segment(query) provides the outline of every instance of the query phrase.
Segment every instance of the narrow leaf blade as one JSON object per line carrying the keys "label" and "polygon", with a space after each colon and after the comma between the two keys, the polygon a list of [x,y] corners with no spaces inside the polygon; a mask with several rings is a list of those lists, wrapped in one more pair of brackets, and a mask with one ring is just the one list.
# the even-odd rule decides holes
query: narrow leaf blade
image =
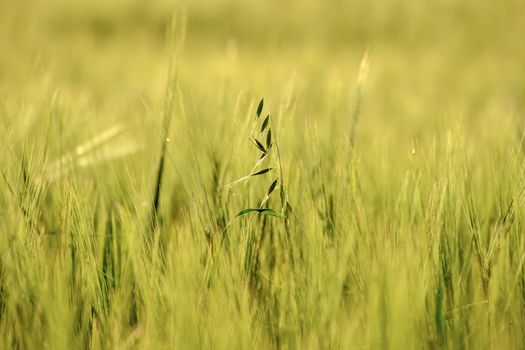
{"label": "narrow leaf blade", "polygon": [[234,217],[236,218],[242,216],[248,215],[254,213],[259,213],[265,215],[273,216],[278,217],[282,217],[284,216],[280,214],[274,210],[270,208],[250,208],[242,210]]}
{"label": "narrow leaf blade", "polygon": [[237,217],[247,215],[258,211],[258,209],[254,209],[250,208],[249,209],[245,209],[240,211],[235,217]]}

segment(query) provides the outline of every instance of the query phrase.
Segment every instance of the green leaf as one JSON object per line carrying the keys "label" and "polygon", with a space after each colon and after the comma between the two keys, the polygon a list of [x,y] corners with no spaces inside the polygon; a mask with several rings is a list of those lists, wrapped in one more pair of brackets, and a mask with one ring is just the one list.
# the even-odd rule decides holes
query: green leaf
{"label": "green leaf", "polygon": [[270,186],[267,192],[268,197],[272,192],[273,192],[277,185],[278,181],[278,179],[275,179]]}
{"label": "green leaf", "polygon": [[260,131],[262,134],[267,127],[269,122],[270,117],[269,113],[264,120],[261,127],[261,131]]}
{"label": "green leaf", "polygon": [[282,217],[284,216],[280,214],[274,210],[270,208],[250,208],[242,210],[234,217],[236,218],[240,216],[248,215],[254,213],[259,213],[265,215],[273,216],[278,217]]}
{"label": "green leaf", "polygon": [[257,109],[257,118],[259,118],[262,112],[263,107],[264,103],[264,98],[262,98],[259,103]]}
{"label": "green leaf", "polygon": [[250,139],[251,142],[255,144],[255,145],[261,152],[266,153],[267,150],[265,148],[262,144],[261,142],[256,139]]}
{"label": "green leaf", "polygon": [[274,168],[267,168],[262,170],[261,170],[257,172],[251,174],[250,176],[256,176],[265,174],[271,171]]}

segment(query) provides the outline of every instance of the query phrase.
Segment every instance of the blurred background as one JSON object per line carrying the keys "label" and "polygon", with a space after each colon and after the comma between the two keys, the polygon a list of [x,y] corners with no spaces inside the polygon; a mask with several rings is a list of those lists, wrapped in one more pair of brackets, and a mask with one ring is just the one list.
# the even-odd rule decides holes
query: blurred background
{"label": "blurred background", "polygon": [[511,123],[521,130],[521,115],[525,106],[525,20],[525,4],[522,0],[487,1],[462,0],[346,1],[291,0],[285,1],[183,0],[179,1],[95,0],[26,0],[10,1],[2,0],[0,15],[0,90],[30,100],[47,93],[48,98],[58,91],[71,105],[77,116],[83,108],[93,114],[115,119],[140,120],[146,109],[161,103],[166,82],[167,58],[166,32],[173,14],[178,11],[187,18],[186,40],[180,64],[179,79],[182,92],[194,107],[195,118],[209,119],[221,103],[234,103],[240,91],[253,101],[265,95],[276,110],[283,98],[294,99],[297,109],[292,119],[304,124],[305,119],[317,121],[334,132],[346,126],[360,60],[367,49],[370,55],[370,70],[365,95],[360,141],[369,143],[392,134],[399,135],[408,144],[457,120],[486,134],[503,123]]}

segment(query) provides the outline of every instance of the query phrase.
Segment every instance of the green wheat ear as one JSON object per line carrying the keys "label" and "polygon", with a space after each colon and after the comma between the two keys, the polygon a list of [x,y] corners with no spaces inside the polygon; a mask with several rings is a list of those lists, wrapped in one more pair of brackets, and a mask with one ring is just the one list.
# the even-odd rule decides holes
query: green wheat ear
{"label": "green wheat ear", "polygon": [[71,173],[76,169],[93,167],[106,162],[133,154],[140,150],[142,146],[131,138],[125,135],[125,130],[122,125],[117,124],[99,133],[90,139],[80,144],[70,151],[64,154],[49,164],[45,169],[46,180],[50,182],[55,182]]}
{"label": "green wheat ear", "polygon": [[366,50],[361,60],[361,61],[358,73],[356,88],[356,95],[351,117],[350,126],[349,141],[352,148],[354,147],[355,143],[355,138],[356,130],[359,120],[361,114],[363,89],[367,78],[369,67],[369,54]]}

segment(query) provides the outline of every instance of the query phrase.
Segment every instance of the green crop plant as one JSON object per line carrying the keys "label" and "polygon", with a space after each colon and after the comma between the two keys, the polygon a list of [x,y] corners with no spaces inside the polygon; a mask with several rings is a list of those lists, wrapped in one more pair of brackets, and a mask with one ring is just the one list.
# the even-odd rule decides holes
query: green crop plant
{"label": "green crop plant", "polygon": [[131,0],[4,0],[0,7],[0,349],[525,349],[525,64],[523,1],[455,0],[349,1],[162,0],[151,2]]}

